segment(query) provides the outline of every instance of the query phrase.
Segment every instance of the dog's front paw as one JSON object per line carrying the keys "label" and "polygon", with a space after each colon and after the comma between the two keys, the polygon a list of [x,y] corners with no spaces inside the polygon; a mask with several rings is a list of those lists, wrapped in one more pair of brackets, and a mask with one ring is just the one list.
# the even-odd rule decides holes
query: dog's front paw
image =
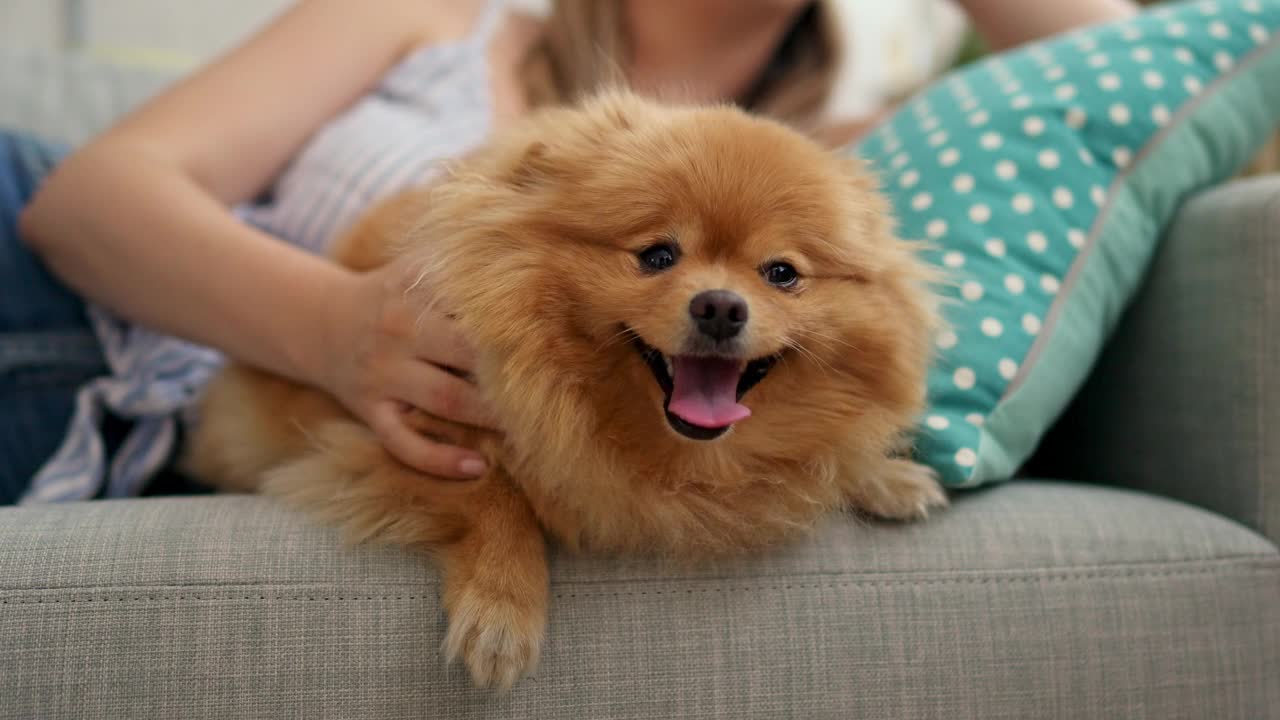
{"label": "dog's front paw", "polygon": [[545,605],[536,601],[524,602],[512,595],[493,592],[473,586],[463,590],[453,608],[445,643],[445,654],[450,661],[462,659],[476,684],[481,687],[495,687],[505,692],[518,680],[536,667],[546,626]]}
{"label": "dog's front paw", "polygon": [[917,520],[927,517],[930,509],[948,506],[948,498],[932,469],[908,460],[892,459],[872,470],[874,477],[867,477],[860,486],[852,499],[857,508],[878,517],[897,520]]}

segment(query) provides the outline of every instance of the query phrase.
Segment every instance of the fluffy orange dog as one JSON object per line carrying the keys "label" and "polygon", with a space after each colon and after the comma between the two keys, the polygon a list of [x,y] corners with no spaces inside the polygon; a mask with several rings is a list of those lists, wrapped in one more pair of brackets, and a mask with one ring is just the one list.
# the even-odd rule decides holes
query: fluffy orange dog
{"label": "fluffy orange dog", "polygon": [[656,551],[686,557],[752,549],[793,536],[830,511],[849,507],[887,518],[917,518],[946,499],[930,472],[896,455],[922,404],[934,313],[927,272],[908,244],[894,237],[887,206],[864,171],[783,126],[726,108],[667,108],[618,92],[570,108],[538,112],[460,164],[433,187],[397,198],[372,213],[337,245],[337,260],[363,270],[408,252],[421,262],[423,307],[434,293],[446,298],[479,354],[476,376],[502,423],[501,436],[419,415],[414,419],[421,432],[482,450],[494,469],[478,482],[433,481],[392,460],[372,433],[322,393],[243,367],[230,367],[209,389],[188,467],[223,487],[272,494],[344,528],[355,537],[427,549],[441,562],[449,624],[446,653],[463,658],[477,684],[508,686],[536,663],[546,623],[549,584],[543,533],[573,550]]}

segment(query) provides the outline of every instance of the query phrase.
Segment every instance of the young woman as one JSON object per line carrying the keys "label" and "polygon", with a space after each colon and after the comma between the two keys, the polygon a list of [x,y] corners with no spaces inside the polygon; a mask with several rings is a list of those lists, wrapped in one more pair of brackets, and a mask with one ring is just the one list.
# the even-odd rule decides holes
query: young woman
{"label": "young woman", "polygon": [[[463,479],[481,473],[483,460],[466,450],[438,444],[407,429],[400,416],[406,405],[481,427],[493,423],[475,388],[456,373],[470,368],[471,353],[442,313],[416,319],[401,300],[407,272],[398,265],[358,275],[321,258],[326,241],[373,201],[430,175],[439,162],[479,145],[493,129],[538,105],[567,101],[605,82],[621,79],[640,91],[699,101],[731,101],[817,133],[839,50],[826,3],[798,0],[562,0],[544,21],[506,9],[500,0],[305,0],[239,47],[148,103],[70,157],[30,137],[0,134],[0,504],[135,495],[171,460],[180,442],[181,419],[222,353],[328,391],[373,428],[396,458],[428,472]],[[1000,47],[1134,12],[1128,0],[968,0],[961,3],[989,42]]]}

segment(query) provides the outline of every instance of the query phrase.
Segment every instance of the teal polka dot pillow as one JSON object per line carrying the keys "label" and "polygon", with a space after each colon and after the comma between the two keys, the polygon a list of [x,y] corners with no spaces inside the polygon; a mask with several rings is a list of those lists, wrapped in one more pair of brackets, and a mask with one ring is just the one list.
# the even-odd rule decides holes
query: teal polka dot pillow
{"label": "teal polka dot pillow", "polygon": [[920,95],[855,148],[877,171],[899,217],[901,235],[928,241],[927,257],[947,271],[947,329],[937,336],[938,359],[929,379],[930,409],[922,421],[916,445],[919,459],[937,470],[946,485],[962,488],[1010,478],[1027,458],[1086,377],[1105,340],[1140,282],[1161,231],[1183,198],[1242,169],[1280,120],[1280,0],[1208,0],[1164,5],[1126,21],[1084,29],[990,59],[952,74]]}

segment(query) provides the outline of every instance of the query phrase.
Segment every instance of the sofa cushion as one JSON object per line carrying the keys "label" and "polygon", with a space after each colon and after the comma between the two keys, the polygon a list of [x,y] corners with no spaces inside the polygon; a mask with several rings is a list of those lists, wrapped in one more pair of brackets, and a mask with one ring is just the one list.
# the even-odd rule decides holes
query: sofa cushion
{"label": "sofa cushion", "polygon": [[1259,718],[1280,704],[1280,558],[1274,546],[1234,523],[1181,504],[1117,490],[1051,483],[1021,482],[968,494],[926,524],[900,525],[835,518],[811,539],[760,557],[691,568],[638,559],[554,558],[550,633],[541,667],[505,698],[473,690],[460,667],[443,667],[439,648],[444,628],[435,575],[421,557],[397,549],[339,548],[336,536],[261,498],[231,497],[116,501],[0,511],[0,718],[305,716],[402,718],[881,717],[1011,718],[1044,717]]}
{"label": "sofa cushion", "polygon": [[953,487],[1010,479],[1081,384],[1139,282],[1164,226],[1187,194],[1231,176],[1248,162],[1280,123],[1280,0],[1208,0],[1165,4],[1130,20],[1088,28],[990,58],[952,74],[915,98],[856,149],[876,166],[908,237],[928,240],[932,248],[926,255],[949,274],[947,315],[951,327],[938,335],[939,359],[930,376],[930,409],[922,424],[917,453]]}

